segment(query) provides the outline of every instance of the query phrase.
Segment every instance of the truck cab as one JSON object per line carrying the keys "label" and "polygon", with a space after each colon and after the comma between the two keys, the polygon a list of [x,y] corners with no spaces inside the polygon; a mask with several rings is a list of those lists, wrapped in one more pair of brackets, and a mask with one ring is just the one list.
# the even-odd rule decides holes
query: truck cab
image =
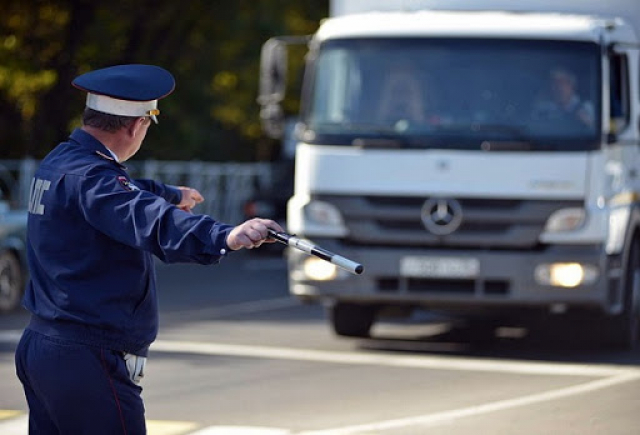
{"label": "truck cab", "polygon": [[[288,204],[287,230],[365,264],[366,274],[354,277],[298,252],[288,252],[290,292],[304,301],[328,303],[334,330],[338,335],[367,337],[374,321],[388,311],[410,313],[415,307],[451,312],[463,316],[518,317],[521,313],[584,312],[589,323],[600,322],[610,342],[629,347],[637,343],[640,330],[640,225],[639,192],[640,62],[637,24],[609,11],[554,10],[553,2],[535,2],[546,10],[507,10],[475,3],[472,11],[455,2],[428,2],[409,11],[406,7],[390,10],[374,1],[367,11],[336,7],[336,16],[324,21],[310,40],[296,145],[294,193]],[[277,99],[262,98],[264,113],[276,113]],[[271,41],[272,53],[287,44]]]}

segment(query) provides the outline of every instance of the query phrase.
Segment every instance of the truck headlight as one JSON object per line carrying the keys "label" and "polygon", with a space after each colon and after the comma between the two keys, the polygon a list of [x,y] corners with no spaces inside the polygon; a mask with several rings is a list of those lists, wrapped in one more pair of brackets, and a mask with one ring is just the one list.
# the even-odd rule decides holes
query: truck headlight
{"label": "truck headlight", "polygon": [[291,233],[306,237],[342,237],[347,236],[348,232],[341,214],[338,208],[330,203],[318,200],[313,200],[307,195],[295,195],[288,201],[287,208],[287,228]]}
{"label": "truck headlight", "polygon": [[315,225],[322,225],[338,227],[342,227],[344,224],[340,211],[332,204],[322,201],[311,201],[305,205],[303,211],[309,223]]}
{"label": "truck headlight", "polygon": [[318,281],[326,281],[336,279],[338,272],[336,266],[326,261],[313,257],[309,257],[304,260],[303,267],[304,274],[308,279]]}
{"label": "truck headlight", "polygon": [[573,288],[582,285],[594,284],[598,277],[598,269],[592,265],[587,265],[571,262],[566,263],[560,263],[542,264],[537,266],[534,272],[535,279],[538,284],[545,285],[568,288]]}
{"label": "truck headlight", "polygon": [[546,232],[553,233],[566,232],[575,230],[579,228],[585,223],[586,217],[586,211],[582,208],[563,208],[565,209],[560,209],[551,214],[546,223],[544,231]]}

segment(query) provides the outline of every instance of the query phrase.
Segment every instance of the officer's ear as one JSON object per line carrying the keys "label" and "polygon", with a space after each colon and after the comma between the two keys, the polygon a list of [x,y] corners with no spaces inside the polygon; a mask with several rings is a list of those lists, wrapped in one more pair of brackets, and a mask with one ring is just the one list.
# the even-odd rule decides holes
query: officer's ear
{"label": "officer's ear", "polygon": [[140,117],[135,119],[135,121],[131,123],[128,130],[131,137],[134,138],[143,133],[147,125],[151,121],[146,117]]}

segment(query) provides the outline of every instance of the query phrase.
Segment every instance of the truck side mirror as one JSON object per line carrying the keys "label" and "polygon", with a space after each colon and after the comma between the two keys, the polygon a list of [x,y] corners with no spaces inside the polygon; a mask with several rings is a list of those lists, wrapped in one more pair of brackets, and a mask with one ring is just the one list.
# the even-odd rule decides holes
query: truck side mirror
{"label": "truck side mirror", "polygon": [[260,74],[259,83],[259,94],[257,100],[261,107],[260,116],[263,130],[267,136],[276,139],[282,137],[284,129],[284,115],[282,107],[282,102],[286,93],[287,53],[286,43],[277,38],[271,38],[263,44],[261,54]]}

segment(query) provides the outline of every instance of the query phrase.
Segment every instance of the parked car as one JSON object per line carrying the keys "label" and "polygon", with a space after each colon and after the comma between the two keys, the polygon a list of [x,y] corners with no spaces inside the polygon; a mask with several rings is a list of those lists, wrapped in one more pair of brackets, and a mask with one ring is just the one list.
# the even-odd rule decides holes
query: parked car
{"label": "parked car", "polygon": [[26,262],[26,236],[27,210],[12,210],[8,202],[0,198],[0,313],[14,310],[20,306],[23,293],[28,273]]}

